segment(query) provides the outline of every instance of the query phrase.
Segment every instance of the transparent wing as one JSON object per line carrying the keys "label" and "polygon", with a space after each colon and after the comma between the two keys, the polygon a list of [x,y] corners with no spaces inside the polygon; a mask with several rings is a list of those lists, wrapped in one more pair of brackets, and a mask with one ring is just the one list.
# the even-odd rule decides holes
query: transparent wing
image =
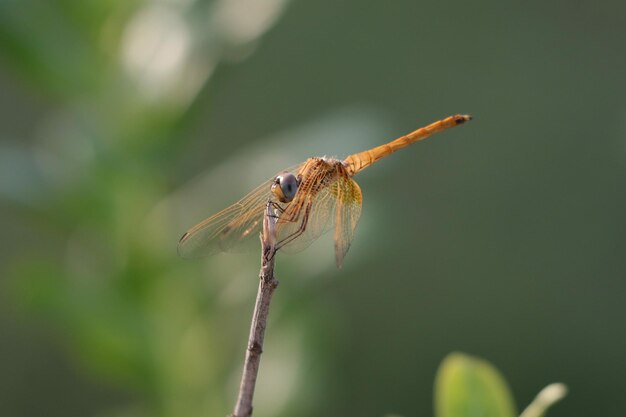
{"label": "transparent wing", "polygon": [[288,253],[293,253],[298,252],[308,247],[312,242],[331,229],[333,224],[331,220],[333,215],[337,197],[332,185],[324,187],[314,195],[304,190],[300,190],[302,198],[294,201],[288,206],[284,214],[280,216],[277,226],[277,233],[279,245],[282,250]]}
{"label": "transparent wing", "polygon": [[362,194],[360,188],[356,182],[348,177],[340,177],[334,184],[338,195],[335,210],[335,226],[334,235],[336,262],[338,267],[341,267],[344,258],[353,240],[356,228],[361,214],[362,204]]}
{"label": "transparent wing", "polygon": [[[185,258],[194,258],[211,255],[221,251],[237,251],[248,246],[258,240],[258,234],[262,228],[262,220],[267,202],[272,197],[271,186],[276,177],[272,177],[260,185],[239,201],[191,228],[180,239],[178,245],[178,254]],[[283,171],[297,172],[303,164],[302,163]]]}
{"label": "transparent wing", "polygon": [[355,192],[350,179],[345,172],[331,167],[325,162],[318,159],[311,159],[302,167],[303,179],[295,199],[285,209],[277,222],[278,246],[286,252],[297,252],[307,247],[322,234],[330,230],[337,221],[335,213],[339,200],[342,196],[347,199],[351,196],[359,197],[358,206],[360,211],[360,193]]}
{"label": "transparent wing", "polygon": [[178,245],[178,254],[185,258],[194,258],[211,255],[221,251],[230,251],[245,243],[253,237],[258,239],[258,232],[261,228],[263,212],[266,204],[271,195],[271,185],[273,180],[268,180],[255,189],[238,202],[228,207],[191,228],[180,239]]}

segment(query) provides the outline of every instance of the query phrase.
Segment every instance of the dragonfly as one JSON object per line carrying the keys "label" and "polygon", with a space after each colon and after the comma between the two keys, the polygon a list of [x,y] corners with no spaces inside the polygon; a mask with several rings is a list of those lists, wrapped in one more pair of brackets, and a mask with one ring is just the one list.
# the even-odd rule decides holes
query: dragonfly
{"label": "dragonfly", "polygon": [[329,157],[313,157],[294,167],[280,172],[260,185],[239,201],[199,223],[183,234],[178,243],[178,254],[185,258],[194,258],[211,255],[222,251],[233,252],[247,241],[259,235],[268,203],[272,206],[275,219],[276,250],[295,252],[302,250],[323,234],[333,229],[336,265],[341,266],[353,240],[362,209],[362,193],[360,187],[353,179],[355,175],[379,160],[399,150],[439,132],[462,124],[472,119],[469,115],[456,114],[440,120],[377,147],[350,155],[343,160]]}

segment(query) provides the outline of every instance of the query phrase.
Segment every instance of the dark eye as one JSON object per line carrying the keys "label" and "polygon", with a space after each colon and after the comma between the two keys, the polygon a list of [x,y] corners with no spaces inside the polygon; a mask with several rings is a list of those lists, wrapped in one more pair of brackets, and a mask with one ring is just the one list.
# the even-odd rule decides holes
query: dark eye
{"label": "dark eye", "polygon": [[277,177],[278,182],[285,200],[288,202],[292,201],[296,194],[298,189],[298,181],[295,175],[291,173],[285,173]]}

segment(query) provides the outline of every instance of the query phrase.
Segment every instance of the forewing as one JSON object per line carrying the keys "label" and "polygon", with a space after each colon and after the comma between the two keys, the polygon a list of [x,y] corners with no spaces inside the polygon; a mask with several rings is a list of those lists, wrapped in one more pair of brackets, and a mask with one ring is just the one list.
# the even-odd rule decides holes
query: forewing
{"label": "forewing", "polygon": [[238,202],[230,206],[193,227],[182,236],[178,244],[178,254],[185,258],[194,258],[211,255],[221,251],[235,251],[254,239],[258,239],[258,234],[262,226],[262,220],[266,204],[271,195],[272,178],[259,186]]}
{"label": "forewing", "polygon": [[333,190],[333,184],[329,184],[314,195],[304,189],[302,194],[303,198],[296,200],[289,205],[283,216],[280,216],[277,230],[279,244],[284,251],[290,253],[298,252],[306,248],[315,240],[332,228],[332,219],[336,203],[337,195]]}
{"label": "forewing", "polygon": [[335,210],[335,226],[334,235],[336,262],[338,267],[340,267],[354,237],[355,231],[361,214],[362,204],[362,194],[360,188],[356,182],[348,177],[340,177],[336,182],[336,190],[338,195]]}

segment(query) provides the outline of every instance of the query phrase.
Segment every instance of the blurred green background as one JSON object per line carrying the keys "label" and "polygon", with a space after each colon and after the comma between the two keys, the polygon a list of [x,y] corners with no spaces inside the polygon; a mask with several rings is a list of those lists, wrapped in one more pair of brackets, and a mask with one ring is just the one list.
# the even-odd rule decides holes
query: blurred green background
{"label": "blurred green background", "polygon": [[0,416],[217,416],[229,414],[235,401],[257,282],[259,254],[222,255],[195,262],[176,257],[176,241],[185,229],[240,197],[275,172],[315,155],[344,156],[385,142],[451,113],[471,113],[476,120],[391,156],[356,177],[364,192],[364,209],[356,238],[341,271],[334,267],[332,243],[327,235],[301,254],[279,256],[276,272],[281,283],[274,299],[255,403],[255,416],[432,416],[433,379],[439,362],[451,351],[460,350],[489,359],[507,378],[520,410],[546,384],[559,380],[570,387],[570,395],[550,416],[624,416],[626,255],[626,52],[626,12],[622,1],[475,2],[445,1],[129,0],[1,0],[0,15]]}

